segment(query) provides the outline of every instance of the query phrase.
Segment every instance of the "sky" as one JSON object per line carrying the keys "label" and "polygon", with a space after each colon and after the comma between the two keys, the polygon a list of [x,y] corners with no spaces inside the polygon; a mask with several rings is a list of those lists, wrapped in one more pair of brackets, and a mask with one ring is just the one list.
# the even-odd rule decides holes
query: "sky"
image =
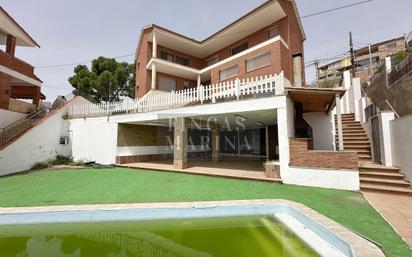
{"label": "sky", "polygon": [[[109,1],[90,0],[0,0],[0,4],[37,42],[42,47],[39,49],[20,47],[16,49],[16,56],[33,65],[36,73],[44,82],[42,91],[47,97],[47,101],[53,101],[57,95],[67,95],[73,90],[67,80],[73,73],[74,64],[90,64],[89,61],[99,56],[113,57],[122,56],[119,61],[133,62],[141,27],[150,24],[157,24],[182,34],[201,40],[230,23],[265,1],[259,0],[124,0]],[[349,50],[349,30],[353,33],[355,47],[359,48],[368,44],[404,35],[412,30],[412,0],[376,0],[369,3],[329,13],[307,18],[302,20],[307,39],[305,43],[305,62],[308,63],[316,59],[327,59],[341,54]],[[356,2],[360,0],[296,0],[301,16]],[[314,80],[315,70],[313,65],[306,67],[307,84]],[[62,64],[73,64],[68,66],[44,67]]]}

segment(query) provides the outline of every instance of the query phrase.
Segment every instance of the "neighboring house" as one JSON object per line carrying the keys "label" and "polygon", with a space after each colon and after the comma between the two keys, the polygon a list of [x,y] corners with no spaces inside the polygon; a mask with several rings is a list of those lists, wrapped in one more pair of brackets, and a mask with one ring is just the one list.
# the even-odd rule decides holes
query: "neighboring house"
{"label": "neighboring house", "polygon": [[[142,29],[136,53],[136,100],[108,104],[75,104],[69,109],[72,153],[75,160],[94,161],[104,164],[114,164],[138,167],[148,163],[155,166],[162,162],[168,170],[184,171],[193,169],[202,158],[206,161],[196,172],[206,172],[217,167],[227,171],[226,175],[244,177],[247,172],[241,170],[255,163],[252,171],[262,171],[264,160],[274,160],[281,176],[271,181],[280,181],[284,183],[354,190],[359,190],[358,157],[357,151],[344,151],[342,132],[335,137],[335,131],[341,131],[342,118],[339,107],[332,116],[333,109],[345,92],[342,88],[323,89],[305,87],[303,43],[305,36],[295,2],[290,0],[269,0],[201,42],[156,25],[147,26]],[[254,180],[264,172],[252,172]],[[250,160],[240,169],[243,160]]]}
{"label": "neighboring house", "polygon": [[344,71],[349,70],[352,66],[350,56],[347,56],[340,59],[321,65],[318,68],[318,77],[317,79],[321,81],[325,80],[332,79],[340,78],[342,75]]}
{"label": "neighboring house", "polygon": [[[34,67],[16,57],[15,54],[17,46],[28,47],[40,47],[25,30],[0,6],[0,45],[4,46],[4,51],[0,48],[0,112],[1,116],[0,123],[0,129],[23,117],[28,113],[33,112],[39,104],[45,97],[41,92],[42,81],[34,74]],[[30,104],[27,100],[31,100]]]}
{"label": "neighboring house", "polygon": [[[405,37],[400,37],[373,44],[372,45],[355,50],[355,77],[360,78],[362,82],[368,80],[378,69],[384,62],[387,56],[393,56],[398,53],[406,50]],[[319,74],[318,81],[340,79],[342,76],[343,72],[352,68],[352,64],[350,56],[346,56],[344,57],[329,63],[325,64],[319,66],[317,72]]]}

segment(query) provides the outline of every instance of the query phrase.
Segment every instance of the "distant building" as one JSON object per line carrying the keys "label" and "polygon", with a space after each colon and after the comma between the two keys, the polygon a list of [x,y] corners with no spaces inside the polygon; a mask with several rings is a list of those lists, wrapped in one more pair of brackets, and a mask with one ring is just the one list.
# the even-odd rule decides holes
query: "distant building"
{"label": "distant building", "polygon": [[[405,37],[400,37],[370,45],[370,51],[368,46],[355,50],[355,58],[356,76],[364,80],[368,79],[384,61],[386,56],[393,56],[402,51],[406,51],[406,42]],[[338,79],[344,71],[352,68],[352,65],[350,56],[345,56],[345,57],[329,63],[319,66],[317,72],[319,81]],[[411,43],[412,36],[412,32],[409,36]]]}
{"label": "distant building", "polygon": [[335,78],[340,77],[342,73],[346,70],[350,69],[352,67],[351,60],[349,56],[346,56],[341,59],[322,65],[318,67],[318,79],[320,80],[331,79]]}
{"label": "distant building", "polygon": [[356,73],[356,77],[358,77],[362,80],[367,80],[378,68],[384,61],[387,56],[393,56],[398,53],[406,50],[405,37],[401,37],[393,39],[374,44],[370,46],[370,53],[368,46],[355,51]]}

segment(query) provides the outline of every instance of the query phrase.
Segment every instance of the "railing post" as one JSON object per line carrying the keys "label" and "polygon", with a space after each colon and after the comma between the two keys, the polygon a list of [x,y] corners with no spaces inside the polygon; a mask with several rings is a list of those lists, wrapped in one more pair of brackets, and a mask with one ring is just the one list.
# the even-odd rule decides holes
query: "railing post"
{"label": "railing post", "polygon": [[240,96],[240,82],[239,78],[236,78],[235,83],[235,92],[237,100],[239,100]]}
{"label": "railing post", "polygon": [[[216,103],[215,94],[215,89],[216,89],[214,85],[211,85],[211,89],[210,87],[211,91],[211,93],[212,103]],[[219,84],[214,84],[217,85]]]}
{"label": "railing post", "polygon": [[199,96],[201,104],[203,104],[204,100],[204,86],[202,85],[201,84],[199,88],[198,86]]}

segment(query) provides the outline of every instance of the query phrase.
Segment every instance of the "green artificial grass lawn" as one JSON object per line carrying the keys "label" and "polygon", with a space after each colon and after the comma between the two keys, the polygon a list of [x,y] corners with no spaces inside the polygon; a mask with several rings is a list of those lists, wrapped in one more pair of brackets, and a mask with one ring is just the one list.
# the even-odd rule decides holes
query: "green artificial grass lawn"
{"label": "green artificial grass lawn", "polygon": [[301,203],[315,210],[382,245],[386,254],[390,257],[403,257],[412,256],[412,252],[389,225],[359,193],[334,190],[268,183],[172,173],[115,168],[113,169],[95,169],[44,171],[0,178],[0,206],[7,207],[85,204],[132,203],[147,202],[171,202],[194,201],[232,200],[247,199],[286,199]]}

